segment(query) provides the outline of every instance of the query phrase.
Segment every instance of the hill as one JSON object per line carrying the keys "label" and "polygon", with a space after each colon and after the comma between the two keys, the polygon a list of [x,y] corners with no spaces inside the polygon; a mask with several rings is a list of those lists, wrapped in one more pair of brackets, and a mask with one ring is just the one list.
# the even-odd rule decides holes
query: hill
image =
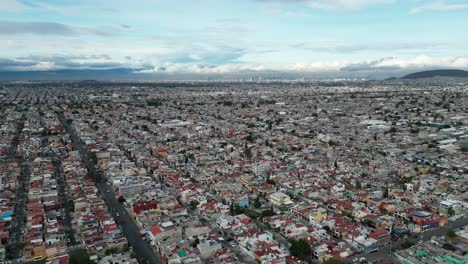
{"label": "hill", "polygon": [[437,70],[423,71],[409,74],[401,78],[402,79],[415,79],[423,78],[444,77],[464,78],[468,78],[468,71],[461,70],[443,69],[441,70]]}

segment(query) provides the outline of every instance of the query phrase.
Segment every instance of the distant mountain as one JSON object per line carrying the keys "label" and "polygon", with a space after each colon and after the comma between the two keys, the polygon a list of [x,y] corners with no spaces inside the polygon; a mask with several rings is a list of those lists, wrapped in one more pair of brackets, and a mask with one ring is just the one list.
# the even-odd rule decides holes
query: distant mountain
{"label": "distant mountain", "polygon": [[444,77],[464,78],[468,78],[468,71],[461,70],[443,69],[441,70],[437,70],[423,71],[409,74],[401,78],[402,79],[415,79],[423,78]]}

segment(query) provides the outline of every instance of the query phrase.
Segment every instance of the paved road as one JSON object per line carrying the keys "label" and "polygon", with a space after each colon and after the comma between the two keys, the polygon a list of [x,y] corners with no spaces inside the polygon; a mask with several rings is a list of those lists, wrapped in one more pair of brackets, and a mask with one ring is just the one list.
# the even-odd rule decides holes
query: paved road
{"label": "paved road", "polygon": [[69,201],[68,200],[69,197],[66,188],[65,178],[63,173],[61,159],[54,154],[53,157],[53,161],[55,173],[58,185],[58,191],[61,203],[62,212],[63,226],[66,228],[65,231],[67,235],[67,245],[70,246],[81,244],[76,240],[75,233],[76,233],[72,223],[72,219]]}
{"label": "paved road", "polygon": [[217,232],[219,236],[223,237],[225,239],[223,242],[223,246],[229,248],[231,252],[232,252],[237,255],[238,258],[241,263],[256,263],[254,259],[249,255],[245,252],[234,242],[236,244],[231,245],[231,242],[227,241],[226,237],[223,235],[219,227],[214,223],[205,219],[197,212],[195,212],[199,218],[201,223],[204,225],[209,227]]}
{"label": "paved road", "polygon": [[[407,239],[402,239],[398,241],[394,242],[390,245],[380,248],[379,251],[367,254],[361,254],[352,257],[357,258],[366,257],[369,261],[373,261],[379,259],[391,259],[396,262],[396,259],[392,253],[393,252],[400,249],[402,244],[406,240],[408,240],[416,244],[419,240],[426,241],[431,240],[431,237],[436,236],[444,236],[447,231],[451,229],[454,229],[462,227],[468,224],[468,218],[464,218],[453,222],[451,222],[446,225],[442,227],[430,229],[420,234],[418,238],[408,237]],[[352,263],[352,259],[345,261],[345,263]]]}
{"label": "paved road", "polygon": [[14,157],[17,147],[19,143],[19,138],[24,127],[25,119],[25,114],[22,114],[13,137],[11,144],[8,151],[8,158],[10,158]]}
{"label": "paved road", "polygon": [[[242,250],[237,244],[231,245],[231,242],[224,240],[222,245],[226,247],[232,252],[236,255],[241,263],[255,263],[255,261],[252,257]],[[196,214],[202,224],[209,227],[217,232],[219,236],[225,238],[218,226],[213,222],[206,219],[197,211],[191,211]],[[161,187],[164,191],[168,192],[174,196],[178,196],[179,194],[176,189],[166,186],[163,180],[162,183],[159,179],[152,175],[149,176],[156,182],[161,183]],[[213,195],[214,198],[219,202],[221,202],[221,197]]]}
{"label": "paved road", "polygon": [[9,242],[13,246],[10,251],[9,259],[17,259],[22,257],[22,248],[17,247],[12,244],[15,243],[19,243],[23,242],[24,236],[25,216],[25,212],[27,208],[28,197],[29,183],[29,163],[22,163],[21,165],[19,185],[16,191],[17,195],[15,200],[14,215],[14,221],[12,221],[11,232],[12,235]]}
{"label": "paved road", "polygon": [[101,196],[106,203],[110,210],[112,215],[116,220],[122,229],[124,235],[127,239],[135,254],[142,259],[143,263],[147,263],[158,264],[162,263],[160,256],[154,252],[151,246],[143,240],[139,229],[131,217],[126,211],[124,207],[119,203],[110,187],[106,185],[102,178],[96,169],[94,162],[92,160],[88,150],[86,150],[81,141],[72,127],[66,120],[63,113],[58,113],[58,117],[66,129],[72,141],[73,145],[79,152],[87,169],[89,174],[93,176]]}
{"label": "paved road", "polygon": [[12,246],[8,251],[6,257],[9,259],[18,259],[22,257],[22,248],[18,247],[13,244],[17,243],[21,243],[23,240],[23,234],[25,222],[25,212],[27,203],[29,186],[29,163],[20,161],[22,159],[16,159],[14,156],[17,150],[21,133],[24,127],[25,118],[25,114],[23,114],[18,124],[7,155],[7,159],[12,161],[14,160],[19,161],[21,165],[20,170],[20,175],[17,188],[16,189],[16,196],[14,208],[14,221],[11,222],[10,232],[11,236],[10,238],[9,245]]}

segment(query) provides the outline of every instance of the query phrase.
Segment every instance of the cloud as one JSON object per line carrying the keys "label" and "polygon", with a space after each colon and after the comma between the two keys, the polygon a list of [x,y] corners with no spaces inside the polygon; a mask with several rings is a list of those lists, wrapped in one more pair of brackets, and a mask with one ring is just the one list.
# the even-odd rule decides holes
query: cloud
{"label": "cloud", "polygon": [[378,70],[383,71],[389,71],[398,70],[402,68],[398,65],[389,65],[385,66],[379,65],[387,59],[384,58],[382,59],[371,61],[366,61],[350,64],[341,68],[340,70],[343,71],[349,72],[370,71],[374,71]]}
{"label": "cloud", "polygon": [[20,2],[16,0],[0,0],[0,12],[21,12],[27,10],[29,7]]}
{"label": "cloud", "polygon": [[319,61],[311,63],[302,63],[278,65],[250,64],[244,64],[238,63],[234,64],[216,65],[211,66],[202,64],[192,63],[175,63],[167,62],[153,68],[137,71],[140,73],[160,73],[183,74],[217,74],[240,73],[250,74],[254,72],[305,73],[314,73],[333,72],[337,74],[344,73],[360,73],[375,72],[388,73],[405,70],[407,71],[440,68],[457,68],[468,69],[468,57],[433,57],[423,55],[419,56],[405,58],[391,57],[368,61],[347,61],[343,60],[327,61]]}
{"label": "cloud", "polygon": [[423,12],[428,11],[442,11],[459,10],[468,9],[468,4],[448,4],[444,1],[440,0],[435,2],[424,5],[417,7],[414,8],[410,10],[410,14],[414,14]]}
{"label": "cloud", "polygon": [[331,40],[319,40],[317,41],[310,41],[294,43],[289,45],[292,48],[302,49],[315,52],[340,53],[347,53],[367,52],[372,51],[383,52],[387,52],[390,50],[394,52],[397,51],[416,51],[420,52],[426,49],[433,49],[437,47],[442,47],[445,45],[434,43],[413,43],[415,42],[407,43],[403,43],[394,42],[396,43],[386,42],[376,42],[372,43],[368,42],[358,42],[354,43]]}
{"label": "cloud", "polygon": [[328,10],[341,11],[356,11],[364,8],[368,6],[386,4],[390,4],[394,2],[393,0],[315,0],[311,1],[307,1],[309,6]]}
{"label": "cloud", "polygon": [[350,64],[341,68],[341,71],[355,72],[360,71],[389,71],[405,69],[411,69],[415,70],[437,68],[459,68],[468,69],[468,57],[434,57],[423,55],[407,58],[390,57],[372,61],[366,61],[355,63]]}
{"label": "cloud", "polygon": [[21,67],[26,66],[24,67],[31,66],[32,66],[36,64],[35,62],[27,61],[15,60],[4,58],[0,58],[0,69],[4,68],[13,67]]}
{"label": "cloud", "polygon": [[64,36],[83,35],[108,36],[112,36],[120,34],[122,32],[120,30],[112,27],[106,28],[101,28],[79,27],[72,26],[60,23],[50,22],[20,22],[4,20],[0,20],[0,35],[17,35],[24,34],[47,35],[59,35]]}
{"label": "cloud", "polygon": [[69,56],[63,55],[41,56],[36,55],[34,56],[30,56],[18,57],[14,59],[0,58],[0,71],[38,71],[61,70],[100,70],[119,69],[124,68],[137,70],[150,69],[154,67],[152,65],[145,63],[133,61],[129,61],[121,62],[117,60],[113,60],[108,54],[98,54],[96,55],[85,55]]}
{"label": "cloud", "polygon": [[39,71],[62,70],[95,70],[128,69],[141,74],[224,74],[238,73],[249,75],[253,73],[263,73],[267,72],[303,74],[308,73],[331,73],[337,75],[376,73],[388,74],[404,71],[414,71],[427,69],[448,68],[468,69],[468,57],[434,57],[423,55],[412,57],[389,57],[373,60],[338,60],[318,61],[307,63],[297,63],[271,64],[242,62],[235,60],[224,60],[220,64],[209,63],[202,57],[189,60],[179,60],[172,58],[162,60],[161,58],[153,59],[149,58],[141,59],[125,56],[119,59],[114,58],[106,54],[97,54],[93,55],[79,55],[73,56],[63,55],[41,56],[37,55],[12,58],[0,58],[0,71]]}
{"label": "cloud", "polygon": [[310,7],[328,10],[337,11],[357,11],[369,6],[376,5],[389,4],[394,3],[394,0],[253,0],[260,3],[277,3],[290,4],[302,4]]}
{"label": "cloud", "polygon": [[41,8],[46,9],[60,13],[65,15],[69,15],[77,13],[79,10],[79,8],[77,7],[73,7],[57,5],[52,4],[44,2],[34,1],[36,2],[33,2],[34,5]]}
{"label": "cloud", "polygon": [[294,17],[309,17],[310,15],[310,13],[299,11],[289,11],[285,12],[286,17],[287,16]]}

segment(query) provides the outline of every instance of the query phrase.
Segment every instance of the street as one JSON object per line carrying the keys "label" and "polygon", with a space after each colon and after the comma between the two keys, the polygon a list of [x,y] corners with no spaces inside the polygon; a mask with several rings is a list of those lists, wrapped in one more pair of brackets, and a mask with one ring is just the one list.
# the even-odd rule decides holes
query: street
{"label": "street", "polygon": [[10,231],[11,236],[9,243],[10,249],[7,253],[6,257],[11,260],[16,259],[20,259],[22,256],[22,247],[18,247],[17,244],[22,243],[24,238],[23,239],[25,220],[25,211],[27,208],[28,197],[29,181],[29,163],[17,157],[15,157],[22,130],[24,128],[25,116],[23,113],[18,124],[8,152],[7,158],[11,162],[15,161],[20,163],[20,177],[17,183],[15,204],[14,207],[14,219],[16,220],[11,222]]}
{"label": "street", "polygon": [[83,145],[72,126],[67,122],[63,113],[58,113],[58,116],[62,124],[65,128],[71,139],[74,147],[80,154],[85,165],[88,170],[89,175],[91,175],[102,197],[109,209],[112,215],[121,228],[125,236],[136,255],[142,259],[143,263],[147,263],[158,264],[162,263],[160,256],[154,252],[151,246],[143,240],[138,227],[122,205],[117,200],[112,189],[105,184],[95,166],[95,165],[88,152]]}
{"label": "street", "polygon": [[[364,257],[368,259],[368,261],[373,261],[379,259],[390,259],[396,262],[396,260],[394,257],[393,252],[400,249],[402,244],[407,240],[412,242],[416,244],[421,240],[425,242],[429,240],[434,236],[444,236],[447,231],[451,229],[454,229],[462,227],[468,224],[468,218],[464,218],[457,221],[451,222],[446,225],[442,227],[430,229],[422,233],[419,238],[414,238],[410,236],[406,239],[401,239],[398,241],[394,242],[387,246],[381,248],[376,252],[371,253],[367,254],[361,254],[353,256],[353,258],[358,258]],[[352,259],[350,259],[345,261],[345,263],[353,263]]]}

